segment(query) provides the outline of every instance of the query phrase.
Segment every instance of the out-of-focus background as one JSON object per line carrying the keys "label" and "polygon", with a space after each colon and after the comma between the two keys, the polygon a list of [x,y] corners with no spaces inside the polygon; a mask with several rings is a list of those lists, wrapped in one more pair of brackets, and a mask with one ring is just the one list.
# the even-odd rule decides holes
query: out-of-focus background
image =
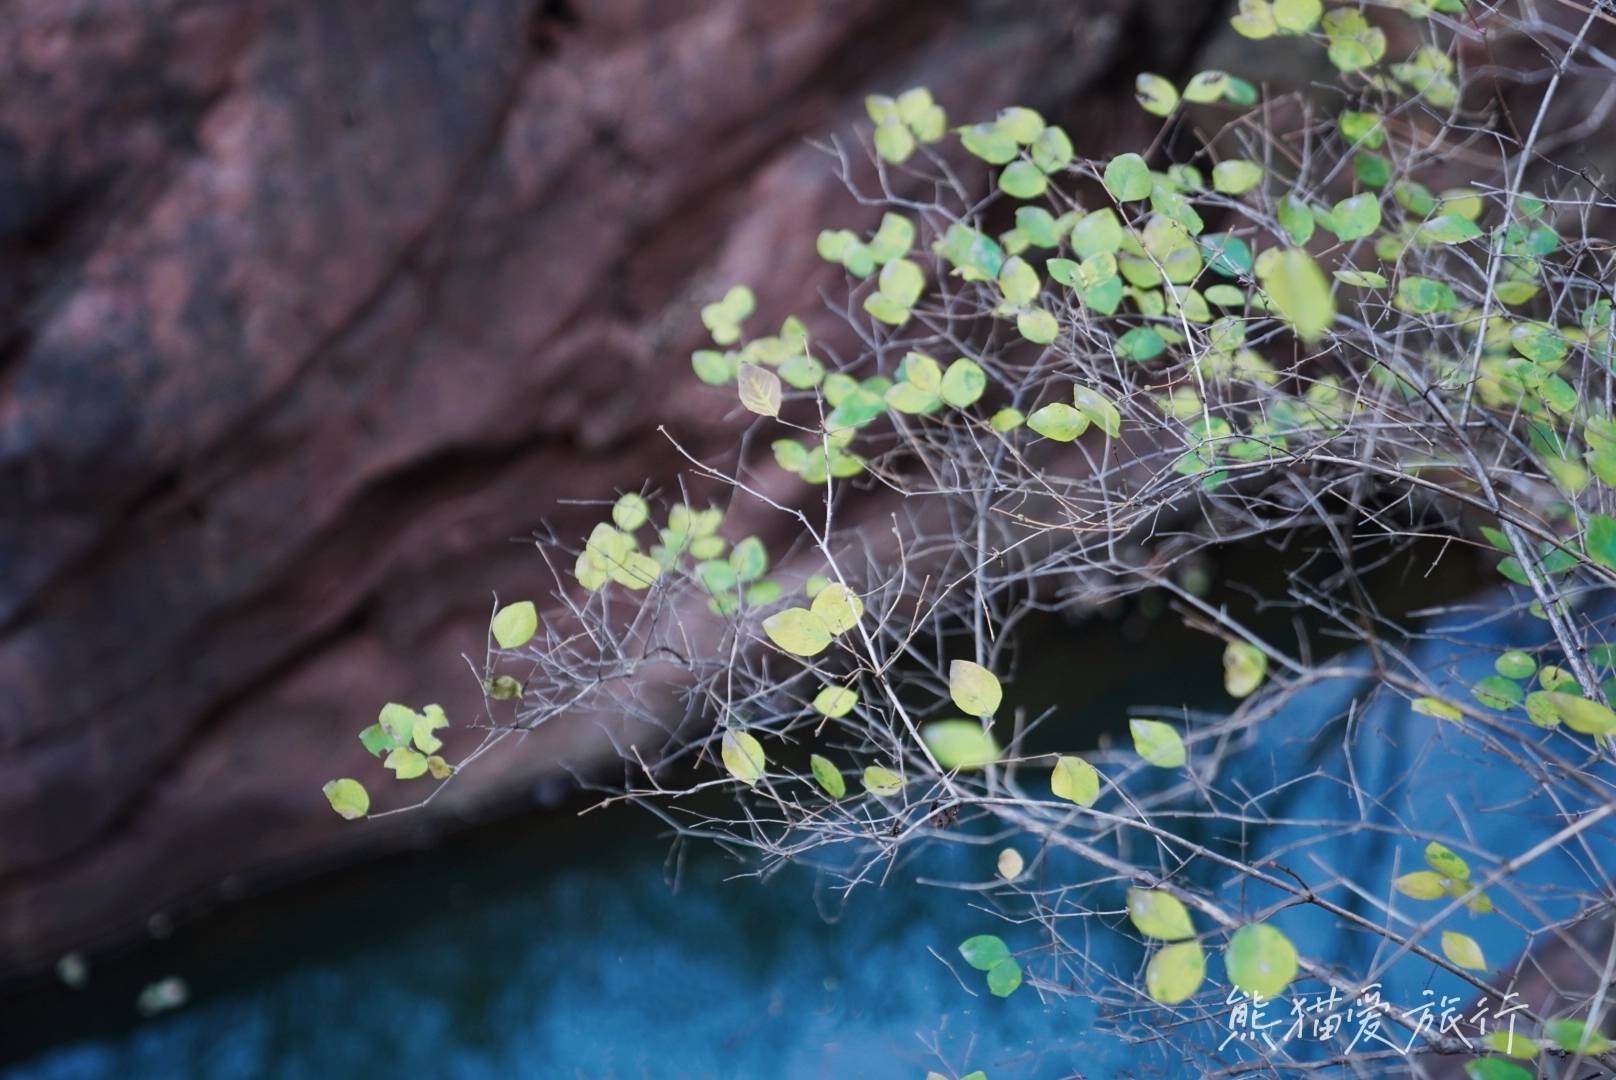
{"label": "out-of-focus background", "polygon": [[[870,225],[809,139],[849,129],[868,94],[928,85],[959,122],[1016,102],[1041,109],[1093,157],[1148,142],[1158,123],[1133,105],[1133,75],[1228,67],[1255,81],[1306,77],[1295,54],[1231,45],[1223,3],[1147,0],[12,0],[0,7],[0,762],[0,1063],[34,1062],[22,1075],[401,1075],[660,1075],[650,1058],[598,1056],[615,1001],[679,1012],[692,994],[748,1000],[692,1032],[688,1075],[727,1075],[725,1032],[793,1009],[824,1018],[823,1044],[862,1055],[863,1027],[815,997],[781,1001],[766,966],[838,950],[810,880],[787,883],[806,921],[751,955],[753,983],[647,988],[677,923],[717,938],[759,917],[744,894],[716,893],[671,903],[650,821],[621,813],[582,833],[560,761],[588,761],[595,727],[558,722],[471,772],[427,812],[354,826],[331,813],[319,784],[374,765],[354,737],[383,701],[442,702],[452,718],[475,710],[481,695],[460,656],[481,654],[493,595],[525,596],[543,577],[525,537],[541,525],[581,534],[600,512],[568,502],[676,483],[663,423],[698,455],[732,445],[745,420],[689,374],[689,353],[705,340],[696,309],[737,281],[758,289],[760,326],[795,313],[833,333],[814,297],[837,274],[813,253],[822,224]],[[589,972],[562,946],[516,959],[512,942],[545,936],[549,920],[616,922],[616,954]],[[136,993],[168,973],[183,977],[204,1026],[140,1026]],[[300,1043],[310,1025],[368,1016],[350,1043]],[[454,998],[434,1030],[411,1028],[419,999]],[[867,938],[905,947],[918,907]],[[713,886],[729,869],[710,859],[690,872]],[[542,987],[512,1011],[506,984]],[[603,845],[643,859],[602,866]],[[825,995],[847,974],[813,968]],[[872,1009],[869,1040],[892,1038]]]}

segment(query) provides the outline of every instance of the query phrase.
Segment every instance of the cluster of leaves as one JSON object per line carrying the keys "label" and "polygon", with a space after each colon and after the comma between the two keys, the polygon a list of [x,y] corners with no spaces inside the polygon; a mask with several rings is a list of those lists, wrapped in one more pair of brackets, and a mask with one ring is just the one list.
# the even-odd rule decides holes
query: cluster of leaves
{"label": "cluster of leaves", "polygon": [[[1438,921],[1450,912],[1542,911],[1507,859],[1482,873],[1437,840],[1425,843],[1426,870],[1353,886],[1347,907],[1326,897],[1337,884],[1246,858],[1262,797],[1240,789],[1227,766],[1289,695],[1348,670],[1553,792],[1564,817],[1592,830],[1615,805],[1610,619],[1595,606],[1616,581],[1616,321],[1607,246],[1587,231],[1591,212],[1616,207],[1562,173],[1527,191],[1530,142],[1468,183],[1451,160],[1517,138],[1475,112],[1460,45],[1539,30],[1539,14],[1448,0],[1397,0],[1370,8],[1312,0],[1241,0],[1232,25],[1245,38],[1314,50],[1339,76],[1331,95],[1273,97],[1226,71],[1201,71],[1180,87],[1159,74],[1138,76],[1138,104],[1177,133],[1209,132],[1196,153],[1084,155],[1064,128],[1024,105],[955,128],[927,90],[870,98],[866,155],[833,146],[838,171],[862,204],[883,211],[873,230],[835,224],[818,234],[817,253],[845,274],[846,303],[832,303],[862,346],[854,356],[812,338],[803,318],[748,339],[754,293],[737,285],[700,311],[713,343],[690,357],[696,376],[760,419],[773,456],[691,469],[797,530],[789,561],[815,573],[776,572],[761,537],[725,540],[720,508],[624,494],[578,548],[544,540],[566,629],[540,628],[533,604],[499,610],[483,685],[510,717],[488,722],[482,745],[585,708],[667,732],[659,757],[628,746],[628,797],[687,830],[753,850],[766,867],[858,849],[850,886],[916,839],[993,845],[996,901],[1042,923],[1050,976],[987,933],[958,947],[999,998],[1025,983],[1060,994],[1065,958],[1083,951],[1092,890],[1119,889],[1144,947],[1135,994],[1176,1011],[1208,1007],[1207,942],[1219,942],[1226,981],[1252,998],[1274,998],[1304,975],[1351,995],[1353,979],[1300,954],[1275,917],[1285,904],[1312,905],[1488,994],[1481,944]],[[1031,748],[1051,713],[1005,708],[1001,680],[1015,673],[1016,629],[1032,612],[1160,594],[1221,641],[1229,715],[1132,716],[1130,746],[1080,753]],[[1420,534],[1499,554],[1508,607],[1536,617],[1542,636],[1501,652],[1465,701],[1408,658],[1413,629],[1392,624],[1357,587],[1360,553],[1377,544],[1391,562]],[[1293,536],[1318,529],[1344,574],[1327,592],[1294,575],[1288,601],[1366,648],[1359,670],[1266,639],[1190,584],[1195,557],[1219,545]],[[433,768],[433,713],[389,706],[364,743],[399,774]],[[1104,880],[1035,887],[1009,834],[1086,859]],[[1392,895],[1446,903],[1432,923],[1405,937],[1401,918],[1351,922],[1365,896],[1393,914]],[[733,788],[738,814],[689,826],[669,801],[706,785]],[[1537,1016],[1545,1041],[1571,1054],[1605,1054],[1597,1028]],[[902,497],[890,529],[842,527],[847,508],[882,492]],[[682,672],[681,709],[642,689],[650,667]],[[344,817],[365,814],[369,798],[338,780],[328,794]],[[1266,912],[1231,910],[1249,883],[1285,896]],[[1227,818],[1236,828],[1213,843],[1181,823]],[[1562,73],[1586,39],[1553,34]],[[1236,883],[1220,892],[1190,868],[1211,864]],[[964,164],[990,173],[988,196],[973,194]],[[1509,1060],[1474,1061],[1475,1075],[1508,1076]],[[1592,910],[1609,882],[1594,882],[1571,921]],[[803,482],[799,501],[783,495],[777,468]],[[1454,1051],[1441,1033],[1412,1032],[1431,1051]],[[698,628],[688,598],[716,619]]]}

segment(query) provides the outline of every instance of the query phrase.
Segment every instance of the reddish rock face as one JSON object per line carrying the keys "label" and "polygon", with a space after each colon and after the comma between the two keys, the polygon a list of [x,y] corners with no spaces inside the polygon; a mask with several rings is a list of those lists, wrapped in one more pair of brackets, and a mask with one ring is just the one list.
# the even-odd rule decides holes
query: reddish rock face
{"label": "reddish rock face", "polygon": [[[820,224],[865,222],[806,139],[860,116],[863,94],[926,84],[961,118],[1021,100],[1067,120],[1085,151],[1102,153],[1119,125],[1146,121],[1126,103],[1135,68],[1173,71],[1189,34],[1177,5],[1120,1],[908,4],[890,0],[343,0],[15,0],[0,11],[0,693],[0,912],[0,975],[133,930],[149,917],[371,851],[462,817],[496,790],[529,791],[558,756],[588,754],[592,728],[554,724],[461,785],[458,798],[393,828],[339,822],[318,792],[325,778],[374,768],[353,736],[389,698],[470,712],[479,698],[458,656],[481,650],[490,599],[544,589],[532,548],[513,542],[543,522],[580,534],[599,512],[566,504],[642,483],[670,487],[678,461],[654,430],[664,422],[698,455],[720,452],[743,426],[728,398],[688,376],[688,353],[702,341],[695,307],[737,280],[759,288],[760,326],[803,313],[831,273],[813,254]],[[1120,62],[1128,73],[1105,99],[1092,84]]]}

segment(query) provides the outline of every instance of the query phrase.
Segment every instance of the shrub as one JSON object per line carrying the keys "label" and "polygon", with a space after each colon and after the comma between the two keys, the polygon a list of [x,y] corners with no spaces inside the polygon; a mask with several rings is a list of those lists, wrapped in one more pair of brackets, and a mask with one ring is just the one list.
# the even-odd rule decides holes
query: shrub
{"label": "shrub", "polygon": [[[1541,158],[1566,73],[1613,64],[1588,38],[1608,15],[1445,0],[1330,6],[1315,0],[1242,0],[1234,29],[1265,47],[1321,50],[1336,82],[1276,97],[1225,71],[1200,71],[1184,85],[1140,74],[1138,103],[1165,123],[1149,150],[1094,160],[1032,108],[953,128],[926,89],[868,99],[871,127],[826,149],[858,205],[882,216],[873,231],[830,223],[817,253],[845,270],[845,291],[830,300],[858,350],[823,348],[799,318],[755,334],[753,293],[738,284],[700,310],[714,344],[691,357],[695,376],[753,412],[772,453],[689,463],[689,476],[727,488],[728,506],[623,494],[580,547],[543,537],[547,619],[529,601],[498,608],[483,669],[489,716],[457,767],[440,757],[443,711],[389,705],[360,738],[402,780],[429,774],[441,782],[504,739],[570,712],[601,717],[630,766],[622,792],[685,831],[751,850],[761,868],[813,860],[857,884],[916,843],[984,846],[1000,874],[987,894],[1007,919],[958,950],[991,994],[1088,992],[1122,1018],[1155,1009],[1143,1038],[1175,1030],[1211,1062],[1218,1035],[1177,1020],[1212,1018],[1232,1000],[1207,972],[1210,954],[1239,993],[1274,998],[1302,979],[1356,1001],[1398,957],[1416,957],[1485,1003],[1505,1000],[1469,921],[1516,927],[1515,952],[1551,943],[1606,902],[1616,716],[1609,707],[1609,587],[1616,578],[1616,438],[1611,246],[1594,231],[1612,202],[1594,180]],[[1039,749],[1054,709],[1082,706],[1078,674],[1066,700],[1005,710],[1023,625],[1039,611],[1077,611],[1143,594],[1165,597],[1190,624],[1222,640],[1228,712],[1136,714],[1126,750]],[[1446,548],[1497,549],[1505,593],[1474,618],[1514,627],[1481,674],[1433,669],[1410,644],[1456,634],[1391,618],[1362,585],[1362,574],[1434,540]],[[1426,781],[1400,770],[1357,771],[1358,739],[1442,744],[1524,782],[1522,832],[1550,799],[1553,823],[1509,851],[1474,843],[1465,806],[1446,824],[1388,810]],[[1197,558],[1216,547],[1302,538],[1318,547],[1268,601],[1307,614],[1334,646],[1280,641],[1207,597]],[[1375,879],[1342,865],[1335,845],[1355,830],[1376,834],[1423,868]],[[1602,1051],[1592,1028],[1523,1010],[1514,1019],[1552,1054]],[[784,518],[797,538],[776,551],[728,525],[738,505]],[[1390,1012],[1383,1023],[1416,1053],[1466,1051],[1455,1036]],[[1089,958],[1094,934],[1142,942],[1123,986]],[[1295,706],[1340,679],[1365,680],[1346,706],[1304,716]],[[1528,116],[1493,107],[1498,82],[1538,88]],[[354,780],[326,789],[345,818],[365,815],[370,798]],[[732,814],[686,812],[683,798],[713,788],[735,795]],[[1368,1043],[1346,1052],[1361,1072],[1407,1065]],[[1544,62],[1517,72],[1488,59],[1529,40]],[[1531,870],[1547,854],[1569,855],[1581,877],[1544,879]],[[1337,815],[1284,821],[1299,788]],[[1283,1062],[1300,1048],[1242,1043],[1226,1053]],[[1393,724],[1357,730],[1355,718],[1394,699]],[[1027,872],[1031,858],[1083,868],[1062,879]],[[1516,1075],[1497,1055],[1472,1063],[1473,1075]],[[1303,825],[1276,851],[1262,828]],[[890,494],[894,515],[872,517],[870,492]]]}

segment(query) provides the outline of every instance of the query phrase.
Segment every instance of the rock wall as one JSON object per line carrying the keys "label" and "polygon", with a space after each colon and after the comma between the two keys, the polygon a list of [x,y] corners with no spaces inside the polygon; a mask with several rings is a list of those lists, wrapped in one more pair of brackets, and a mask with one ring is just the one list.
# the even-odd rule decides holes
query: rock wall
{"label": "rock wall", "polygon": [[597,520],[598,511],[565,503],[674,479],[677,462],[654,428],[664,422],[697,454],[731,445],[744,421],[688,374],[688,354],[703,338],[695,307],[737,280],[759,287],[761,325],[776,325],[833,279],[812,251],[821,221],[864,222],[806,140],[859,118],[865,93],[929,84],[957,118],[1024,101],[1063,119],[1089,154],[1148,129],[1130,97],[1134,70],[1179,71],[1186,44],[1205,27],[1169,0],[1004,0],[16,0],[0,9],[0,688],[0,976],[38,966],[68,948],[124,940],[147,923],[424,835],[474,813],[492,791],[533,791],[560,754],[588,751],[590,728],[550,726],[429,813],[345,828],[318,793],[323,779],[374,768],[353,737],[386,699],[473,709],[477,693],[458,656],[480,652],[492,593],[527,595],[541,578],[524,536],[543,521],[565,536]]}

